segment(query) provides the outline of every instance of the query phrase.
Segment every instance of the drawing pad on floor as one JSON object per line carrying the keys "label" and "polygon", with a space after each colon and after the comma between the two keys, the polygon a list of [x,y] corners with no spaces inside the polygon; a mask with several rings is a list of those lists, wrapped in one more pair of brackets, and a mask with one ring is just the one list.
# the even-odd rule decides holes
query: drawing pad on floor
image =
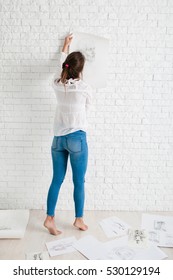
{"label": "drawing pad on floor", "polygon": [[0,239],[8,239],[12,238],[17,239],[23,238],[25,233],[26,227],[28,223],[29,217],[29,210],[0,210]]}

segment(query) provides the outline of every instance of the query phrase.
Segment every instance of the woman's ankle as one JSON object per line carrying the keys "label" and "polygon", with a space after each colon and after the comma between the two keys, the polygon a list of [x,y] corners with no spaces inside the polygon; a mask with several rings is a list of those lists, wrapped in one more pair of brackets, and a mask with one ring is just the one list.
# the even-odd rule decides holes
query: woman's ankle
{"label": "woman's ankle", "polygon": [[50,220],[54,219],[54,215],[47,215],[47,217],[46,218]]}

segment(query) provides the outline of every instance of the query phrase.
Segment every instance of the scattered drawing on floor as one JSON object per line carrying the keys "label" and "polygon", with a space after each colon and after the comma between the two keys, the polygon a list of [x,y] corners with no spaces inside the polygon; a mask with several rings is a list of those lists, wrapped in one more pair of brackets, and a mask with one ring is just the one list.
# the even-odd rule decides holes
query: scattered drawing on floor
{"label": "scattered drawing on floor", "polygon": [[39,252],[29,253],[25,254],[25,259],[32,260],[47,260],[49,259],[49,255],[47,251],[43,252]]}
{"label": "scattered drawing on floor", "polygon": [[142,217],[142,221],[141,228],[146,229],[148,232],[149,237],[149,241],[156,245],[156,246],[165,247],[173,247],[173,241],[172,243],[173,237],[173,217],[171,216],[164,216],[147,214],[143,214]]}
{"label": "scattered drawing on floor", "polygon": [[15,238],[13,239],[23,238],[25,233],[26,228],[28,223],[29,217],[29,210],[25,210],[21,209],[23,210],[0,210],[0,239],[6,239]]}
{"label": "scattered drawing on floor", "polygon": [[51,247],[50,250],[57,251],[61,251],[69,249],[72,245],[72,242],[71,241],[64,243],[62,242],[58,244]]}
{"label": "scattered drawing on floor", "polygon": [[98,241],[95,237],[91,236],[86,236],[82,238],[75,242],[73,246],[77,250],[84,256],[88,259],[93,260],[120,260],[141,259],[139,260],[146,259],[150,260],[155,259],[164,259],[168,256],[158,248],[155,246],[151,245],[150,247],[144,248],[132,248],[128,246],[128,236],[124,236],[119,238],[117,238],[107,242],[102,242]]}
{"label": "scattered drawing on floor", "polygon": [[173,234],[171,235],[167,234],[166,237],[166,241],[165,245],[168,247],[173,247]]}
{"label": "scattered drawing on floor", "polygon": [[71,245],[73,245],[75,241],[76,243],[76,238],[74,237],[68,237],[70,238],[59,239],[54,241],[48,242],[47,241],[46,246],[48,250],[50,256],[55,256],[63,254],[68,253],[75,251],[74,247]]}
{"label": "scattered drawing on floor", "polygon": [[81,51],[85,56],[86,60],[83,73],[83,77],[84,81],[85,81],[95,88],[101,88],[106,87],[107,76],[108,68],[108,58],[109,40],[105,38],[90,34],[86,33],[73,32],[73,38],[72,42],[70,46],[70,53],[74,51]]}
{"label": "scattered drawing on floor", "polygon": [[122,224],[118,222],[114,221],[112,221],[112,227],[114,228],[113,233],[114,231],[117,235],[118,233],[118,231],[124,231],[125,230],[125,226]]}
{"label": "scattered drawing on floor", "polygon": [[10,227],[0,226],[0,230],[11,230],[13,228]]}
{"label": "scattered drawing on floor", "polygon": [[105,233],[108,238],[121,236],[127,234],[129,229],[130,229],[130,225],[126,223],[120,219],[114,216],[112,217],[111,217],[104,219],[99,223]]}
{"label": "scattered drawing on floor", "polygon": [[165,225],[166,227],[165,221],[161,221],[155,220],[154,223],[154,228],[155,230],[159,230],[166,231]]}
{"label": "scattered drawing on floor", "polygon": [[152,245],[145,248],[139,248],[141,247],[135,248],[136,247],[133,248],[128,245],[128,236],[122,236],[124,237],[117,238],[113,240],[103,243],[102,248],[102,253],[99,257],[99,259],[124,260],[128,260],[132,259],[141,260],[146,259],[150,260],[154,259],[164,259],[168,256],[158,248],[157,247]]}
{"label": "scattered drawing on floor", "polygon": [[144,230],[134,229],[130,229],[128,232],[128,245],[134,247],[146,247],[148,244],[148,236],[146,231]]}
{"label": "scattered drawing on floor", "polygon": [[155,231],[148,231],[148,237],[150,242],[151,240],[151,242],[159,244],[159,238],[160,240],[159,233]]}
{"label": "scattered drawing on floor", "polygon": [[[133,258],[135,255],[135,251],[133,249],[126,247],[116,247],[118,248],[113,248],[112,251],[111,250],[108,254],[108,259],[115,259],[118,258],[122,260],[128,260],[133,259]],[[115,257],[116,255],[116,258]]]}
{"label": "scattered drawing on floor", "polygon": [[40,253],[36,254],[34,254],[33,257],[34,260],[42,260],[43,258],[42,254]]}

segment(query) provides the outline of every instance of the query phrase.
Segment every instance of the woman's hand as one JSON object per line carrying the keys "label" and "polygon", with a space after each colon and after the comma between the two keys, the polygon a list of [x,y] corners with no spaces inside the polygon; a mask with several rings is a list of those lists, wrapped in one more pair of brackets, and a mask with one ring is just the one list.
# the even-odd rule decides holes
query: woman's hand
{"label": "woman's hand", "polygon": [[70,34],[69,35],[65,37],[64,44],[62,49],[62,53],[63,52],[67,53],[68,51],[68,49],[70,45],[73,38],[73,36],[74,35]]}

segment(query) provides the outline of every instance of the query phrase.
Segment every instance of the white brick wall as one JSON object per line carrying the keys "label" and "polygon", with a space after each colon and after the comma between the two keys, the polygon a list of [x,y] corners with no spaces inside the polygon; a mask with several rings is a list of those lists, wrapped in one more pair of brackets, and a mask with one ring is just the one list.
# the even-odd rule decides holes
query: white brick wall
{"label": "white brick wall", "polygon": [[[53,122],[56,99],[50,84],[57,65],[57,59],[63,43],[63,39],[69,30],[92,33],[110,38],[108,85],[106,89],[98,90],[94,95],[95,107],[89,117],[89,128],[88,139],[90,152],[88,170],[86,178],[86,209],[107,210],[148,210],[173,211],[173,36],[173,0],[48,0],[0,0],[0,117],[1,121],[0,126],[0,205],[0,209],[21,208],[45,209],[47,192],[52,178],[52,165],[50,151],[53,134]],[[73,209],[71,171],[69,167],[65,181],[61,190],[58,209]]]}

